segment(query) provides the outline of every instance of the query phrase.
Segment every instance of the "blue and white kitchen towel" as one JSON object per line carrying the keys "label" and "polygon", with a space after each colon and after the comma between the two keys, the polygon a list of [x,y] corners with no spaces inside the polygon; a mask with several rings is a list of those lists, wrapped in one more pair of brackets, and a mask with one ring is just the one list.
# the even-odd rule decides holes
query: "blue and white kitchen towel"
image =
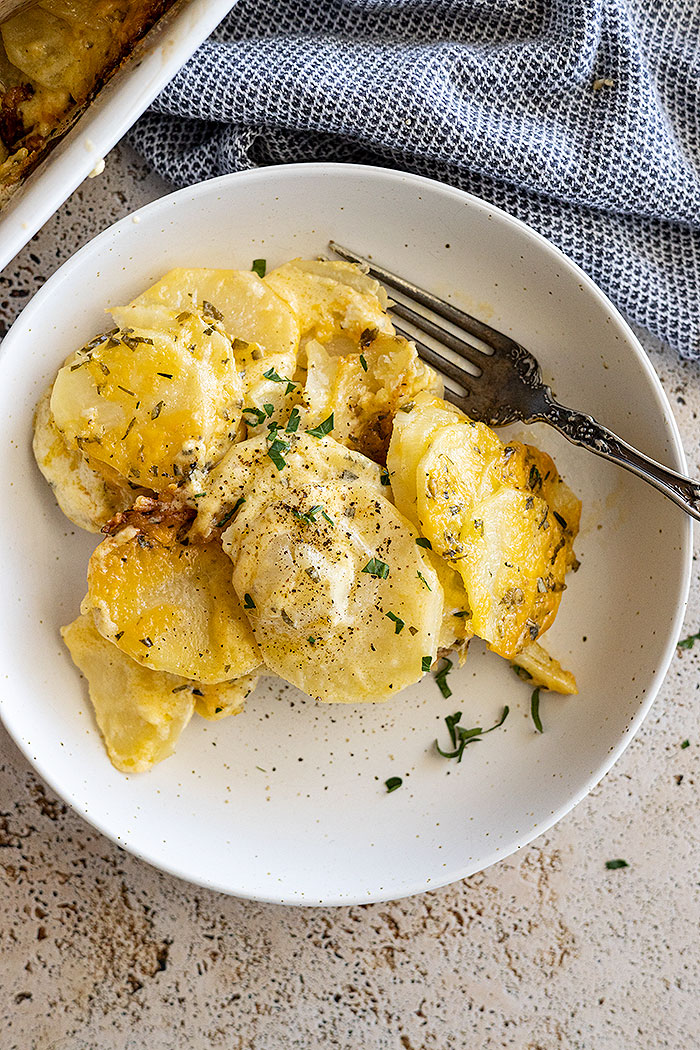
{"label": "blue and white kitchen towel", "polygon": [[700,358],[700,0],[242,0],[172,81],[131,133],[131,140],[161,174],[178,185],[260,165],[305,160],[366,162],[414,171],[474,192],[531,224],[578,262],[630,318],[689,357]]}

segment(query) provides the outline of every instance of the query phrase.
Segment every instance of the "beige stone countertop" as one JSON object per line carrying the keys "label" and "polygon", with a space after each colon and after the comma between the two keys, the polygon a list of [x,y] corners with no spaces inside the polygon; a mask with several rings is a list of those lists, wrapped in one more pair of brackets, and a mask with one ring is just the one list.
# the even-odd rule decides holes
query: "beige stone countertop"
{"label": "beige stone countertop", "polygon": [[[350,1050],[556,1050],[696,1050],[700,1043],[700,823],[698,809],[700,778],[700,646],[677,654],[647,721],[617,764],[585,801],[549,832],[514,856],[458,884],[398,902],[331,909],[263,905],[204,891],[154,870],[103,838],[48,791],[0,726],[0,1050],[278,1050],[334,1047]],[[4,331],[44,280],[84,242],[120,216],[168,190],[124,145],[109,155],[105,173],[82,187],[0,276],[0,331]],[[700,369],[641,335],[673,406],[694,476],[700,476]],[[684,634],[700,628],[700,593],[694,579]],[[606,870],[610,858],[626,858],[628,869]]]}

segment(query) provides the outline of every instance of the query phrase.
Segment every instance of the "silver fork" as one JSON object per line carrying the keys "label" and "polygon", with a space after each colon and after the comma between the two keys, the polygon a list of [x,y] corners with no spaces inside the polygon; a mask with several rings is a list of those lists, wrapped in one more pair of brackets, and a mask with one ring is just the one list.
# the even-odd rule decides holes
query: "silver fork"
{"label": "silver fork", "polygon": [[630,471],[650,484],[696,519],[700,521],[700,484],[645,456],[588,415],[566,408],[554,400],[550,388],[543,382],[539,365],[535,357],[516,341],[458,308],[335,242],[329,241],[331,250],[347,261],[360,264],[373,277],[487,346],[491,353],[482,350],[403,302],[395,302],[390,312],[465,360],[478,370],[476,375],[444,356],[399,325],[394,325],[398,333],[413,341],[421,358],[462,389],[464,394],[447,388],[445,396],[471,418],[495,427],[519,421],[526,423],[543,422],[550,424],[570,441]]}

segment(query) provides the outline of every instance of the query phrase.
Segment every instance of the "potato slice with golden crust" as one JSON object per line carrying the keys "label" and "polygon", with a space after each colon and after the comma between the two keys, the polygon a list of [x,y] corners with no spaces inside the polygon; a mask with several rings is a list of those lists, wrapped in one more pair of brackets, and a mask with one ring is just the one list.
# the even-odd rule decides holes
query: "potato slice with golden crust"
{"label": "potato slice with golden crust", "polygon": [[228,336],[200,315],[188,312],[176,313],[162,306],[141,307],[130,326],[96,339],[70,357],[55,379],[50,408],[69,448],[80,449],[95,468],[109,467],[128,481],[162,492],[208,470],[239,435],[243,400],[241,380]]}
{"label": "potato slice with golden crust", "polygon": [[[561,480],[550,458],[534,448],[514,442],[505,447],[487,426],[469,421],[443,427],[436,432],[419,465],[417,499],[421,526],[436,552],[452,562],[463,578],[471,609],[473,630],[501,655],[510,659],[548,629],[556,616],[567,569],[576,563],[572,545],[578,524],[578,502]],[[555,506],[566,506],[570,520],[565,520]]]}
{"label": "potato slice with golden crust", "polygon": [[259,651],[232,584],[230,563],[217,542],[190,545],[185,534],[189,523],[176,520],[146,520],[138,510],[122,516],[117,533],[104,540],[93,553],[88,568],[88,592],[81,611],[92,613],[99,632],[140,664],[205,683],[217,683],[248,674],[262,663]]}
{"label": "potato slice with golden crust", "polygon": [[416,394],[412,409],[397,414],[394,420],[386,463],[395,505],[409,519],[419,526],[417,501],[417,487],[418,467],[434,436],[442,427],[466,420],[466,416],[457,408],[440,397],[426,391]]}
{"label": "potato slice with golden crust", "polygon": [[34,422],[33,449],[37,465],[52,489],[62,512],[77,526],[91,532],[98,532],[116,514],[128,508],[142,489],[134,489],[126,483],[120,483],[117,477],[108,481],[102,472],[91,467],[80,451],[68,448],[63,435],[56,425],[50,410],[51,389],[44,394],[37,407]]}
{"label": "potato slice with golden crust", "polygon": [[190,682],[183,685],[183,679],[141,666],[100,635],[91,616],[82,615],[60,631],[73,659],[88,681],[90,700],[111,761],[119,771],[127,773],[144,772],[173,753],[179,736],[191,718],[195,704]]}
{"label": "potato slice with golden crust", "polygon": [[[178,311],[193,310],[219,323],[231,340],[250,344],[266,357],[272,354],[286,354],[292,357],[291,369],[293,373],[299,339],[299,324],[287,302],[254,272],[236,270],[193,268],[177,268],[170,271],[156,283],[135,299],[132,305],[136,307],[157,303]],[[245,347],[234,347],[237,358]]]}
{"label": "potato slice with golden crust", "polygon": [[353,353],[342,355],[331,355],[320,343],[313,341],[307,344],[307,373],[304,394],[307,411],[303,416],[305,426],[315,426],[334,412],[334,438],[346,446],[358,450],[381,464],[385,463],[394,419],[400,409],[410,412],[416,397],[426,390],[433,394],[442,394],[443,388],[442,379],[418,357],[414,344],[399,336],[373,331],[362,336]]}
{"label": "potato slice with golden crust", "polygon": [[262,457],[253,470],[246,497],[223,536],[223,543],[232,560],[234,586],[245,606],[267,667],[322,701],[354,703],[386,699],[423,676],[425,658],[431,663],[436,654],[443,607],[442,587],[432,567],[424,561],[412,527],[381,494],[381,486],[370,485],[353,469],[338,470],[339,456],[352,463],[352,454],[331,440],[291,434],[284,455],[285,463],[281,470],[267,457]]}

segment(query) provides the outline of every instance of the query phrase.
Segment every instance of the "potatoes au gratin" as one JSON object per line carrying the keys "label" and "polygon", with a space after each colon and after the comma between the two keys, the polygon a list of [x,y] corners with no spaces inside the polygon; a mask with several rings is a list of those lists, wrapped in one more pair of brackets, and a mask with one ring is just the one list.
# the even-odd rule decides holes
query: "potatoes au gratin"
{"label": "potatoes au gratin", "polygon": [[61,631],[74,661],[84,676],[110,759],[122,772],[144,771],[170,754],[193,712],[212,720],[238,713],[261,673],[274,673],[320,701],[355,703],[386,700],[422,678],[440,656],[454,649],[462,662],[473,635],[547,689],[575,693],[574,679],[539,643],[556,615],[573,555],[581,507],[545,452],[516,440],[506,442],[444,400],[442,381],[392,327],[384,288],[357,268],[347,263],[294,260],[270,272],[176,268],[129,304],[109,309],[114,326],[70,355],[36,409],[34,445],[37,462],[65,515],[83,529],[106,534],[91,556],[80,617]]}

